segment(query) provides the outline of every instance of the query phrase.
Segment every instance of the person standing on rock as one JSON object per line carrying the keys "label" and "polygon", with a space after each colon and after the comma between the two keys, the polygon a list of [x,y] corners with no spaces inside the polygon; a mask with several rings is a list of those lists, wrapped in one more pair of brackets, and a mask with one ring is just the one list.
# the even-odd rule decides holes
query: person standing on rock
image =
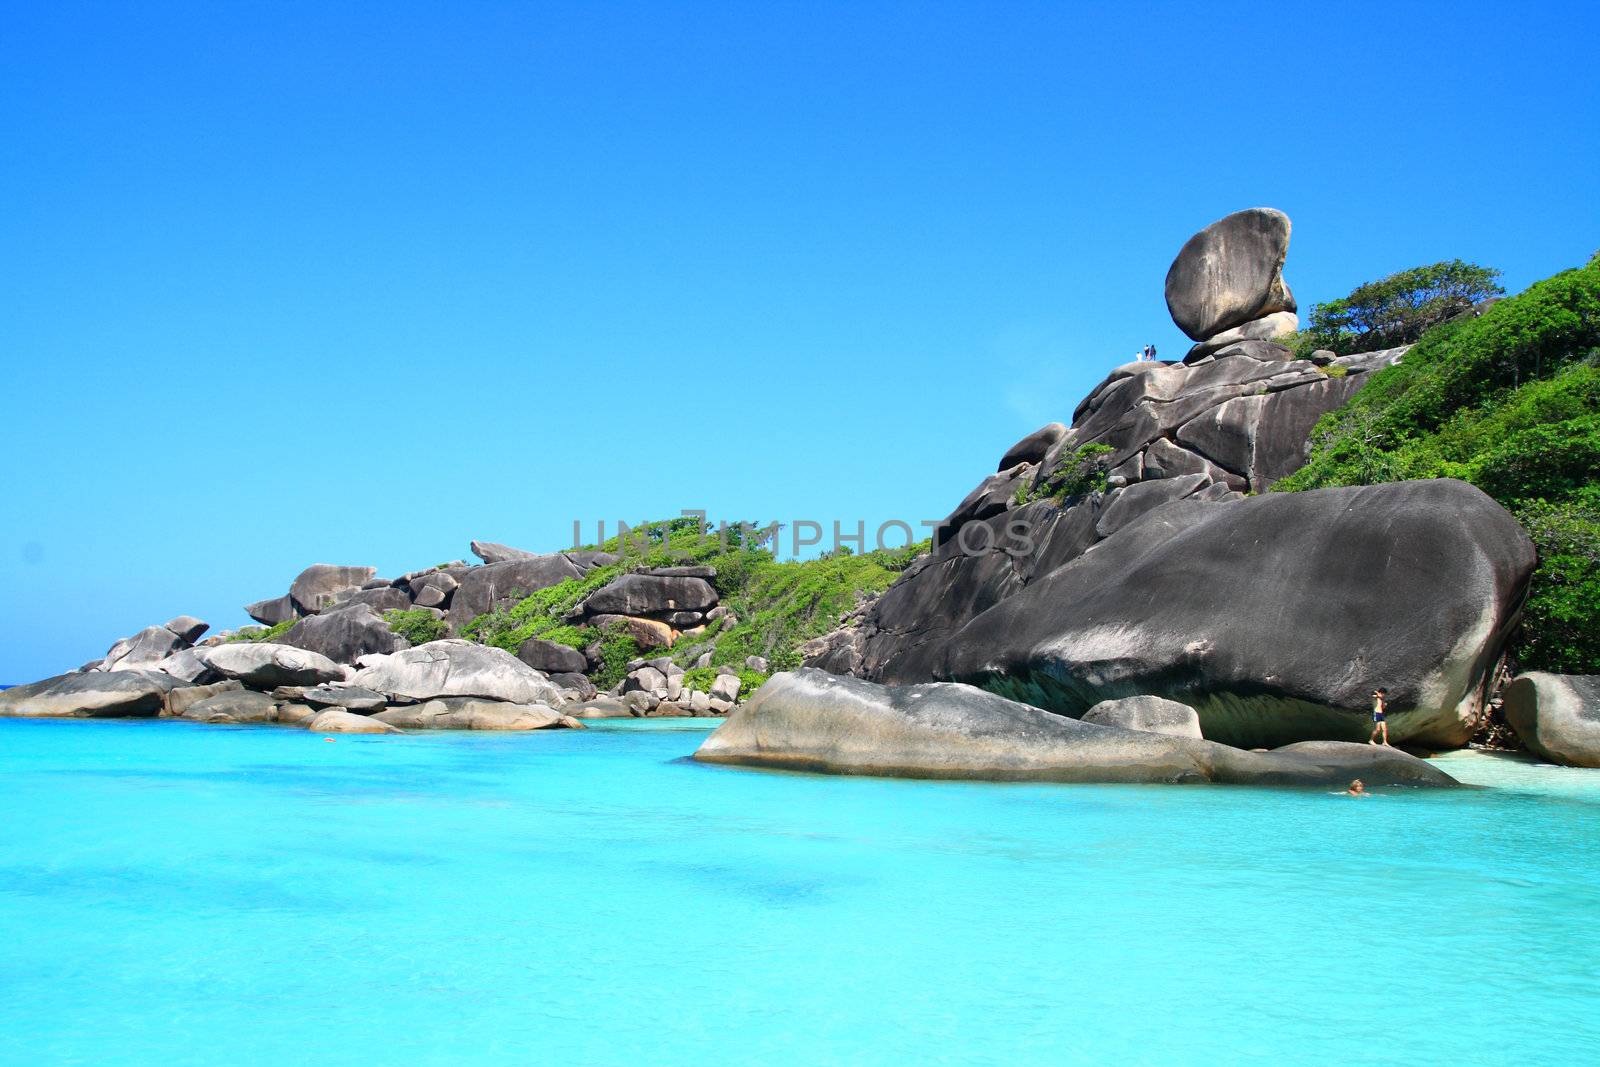
{"label": "person standing on rock", "polygon": [[1373,701],[1372,714],[1374,725],[1372,733],[1369,737],[1369,744],[1378,744],[1380,736],[1382,745],[1389,746],[1389,742],[1386,719],[1387,707],[1387,689],[1380,687],[1373,692]]}

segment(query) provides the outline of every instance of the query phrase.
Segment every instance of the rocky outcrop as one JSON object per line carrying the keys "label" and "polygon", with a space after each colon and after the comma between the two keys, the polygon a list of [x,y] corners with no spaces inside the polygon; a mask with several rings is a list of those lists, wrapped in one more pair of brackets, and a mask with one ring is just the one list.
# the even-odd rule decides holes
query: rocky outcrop
{"label": "rocky outcrop", "polygon": [[212,670],[226,678],[237,679],[252,689],[267,690],[280,686],[309,686],[344,679],[346,671],[326,657],[308,650],[271,642],[231,642],[206,649],[201,656]]}
{"label": "rocky outcrop", "polygon": [[451,697],[427,701],[422,704],[390,709],[372,716],[379,722],[405,729],[523,731],[557,728],[583,728],[582,723],[547,706],[534,704],[519,704],[465,697]]}
{"label": "rocky outcrop", "polygon": [[1198,713],[1187,705],[1158,697],[1142,695],[1104,701],[1089,709],[1081,718],[1082,722],[1136,731],[1199,739],[1203,737]]}
{"label": "rocky outcrop", "polygon": [[400,729],[375,717],[356,714],[339,709],[329,709],[317,714],[306,723],[307,727],[310,731],[318,733],[396,734],[403,732]]}
{"label": "rocky outcrop", "polygon": [[541,672],[535,671],[504,650],[455,639],[437,641],[390,655],[364,657],[361,668],[350,682],[386,696],[390,701],[419,702],[447,696],[467,696],[519,704],[560,705],[561,693]]}
{"label": "rocky outcrop", "polygon": [[705,578],[668,576],[634,573],[620,576],[590,595],[580,609],[587,615],[607,615],[645,616],[680,611],[704,611],[717,605],[718,599],[715,590]]}
{"label": "rocky outcrop", "polygon": [[129,638],[121,639],[113,644],[97,668],[102,671],[153,670],[158,663],[175,653],[189,647],[190,643],[163,626],[150,626]]}
{"label": "rocky outcrop", "polygon": [[1186,242],[1168,270],[1165,286],[1166,301],[1174,322],[1195,341],[1202,342],[1271,315],[1297,311],[1297,305],[1282,275],[1291,233],[1290,219],[1283,213],[1266,207],[1236,212],[1206,227]]}
{"label": "rocky outcrop", "polygon": [[486,564],[492,564],[510,561],[537,558],[538,554],[498,543],[473,540],[469,547],[472,554]]}
{"label": "rocky outcrop", "polygon": [[374,567],[314,564],[301,572],[291,584],[289,597],[298,615],[313,614],[331,605],[340,595],[357,592],[377,574]]}
{"label": "rocky outcrop", "polygon": [[1503,691],[1503,711],[1506,721],[1529,749],[1545,759],[1563,765],[1595,768],[1600,766],[1600,676],[1563,675],[1541,672],[1529,672],[1514,679]]}
{"label": "rocky outcrop", "polygon": [[1153,693],[1197,709],[1206,738],[1249,747],[1310,739],[1357,740],[1367,736],[1371,689],[1381,685],[1390,689],[1390,737],[1422,746],[1458,747],[1476,731],[1483,714],[1486,683],[1518,614],[1535,561],[1533,546],[1515,520],[1488,496],[1464,482],[1437,480],[1264,496],[1226,503],[1184,501],[1156,510],[1082,556],[972,619],[944,641],[934,674],[973,684],[1074,716],[1107,698]]}
{"label": "rocky outcrop", "polygon": [[390,654],[409,647],[409,642],[393,632],[383,618],[371,607],[365,604],[355,604],[301,619],[278,639],[282,644],[315,652],[338,664],[354,664],[362,656],[373,654]]}
{"label": "rocky outcrop", "polygon": [[1393,749],[1362,744],[1316,743],[1293,745],[1270,752],[1248,752],[1207,741],[1080,722],[964,685],[937,683],[894,688],[806,669],[774,677],[707,739],[694,756],[703,762],[841,774],[1007,781],[1195,783],[1343,786],[1358,776],[1369,785],[1448,786],[1455,781],[1426,762]]}
{"label": "rocky outcrop", "polygon": [[200,640],[201,636],[209,629],[209,624],[195,617],[186,615],[181,615],[163,624],[163,628],[173,633],[185,644],[191,645]]}
{"label": "rocky outcrop", "polygon": [[163,713],[168,695],[180,684],[165,673],[140,670],[113,672],[71,673],[0,691],[0,715],[23,717],[103,718],[108,717],[155,717]]}
{"label": "rocky outcrop", "polygon": [[177,717],[198,722],[218,724],[244,724],[276,722],[279,702],[263,693],[240,689],[215,694],[186,705]]}
{"label": "rocky outcrop", "polygon": [[507,609],[529,594],[571,579],[580,578],[591,568],[578,565],[561,552],[545,555],[506,560],[468,569],[457,575],[458,587],[453,591],[448,618],[457,629],[480,615],[499,609]]}
{"label": "rocky outcrop", "polygon": [[588,669],[588,660],[581,651],[560,643],[535,637],[525,641],[518,647],[517,658],[535,670],[551,675],[570,673],[581,674]]}
{"label": "rocky outcrop", "polygon": [[247,615],[258,623],[267,626],[274,626],[298,617],[293,600],[286,594],[279,597],[262,600],[246,605],[243,609]]}

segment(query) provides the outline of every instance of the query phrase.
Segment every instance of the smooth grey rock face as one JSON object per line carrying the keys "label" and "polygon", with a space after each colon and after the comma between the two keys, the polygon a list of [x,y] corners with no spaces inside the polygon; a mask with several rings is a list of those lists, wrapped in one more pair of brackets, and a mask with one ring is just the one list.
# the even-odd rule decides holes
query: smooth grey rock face
{"label": "smooth grey rock face", "polygon": [[407,591],[390,586],[373,589],[364,589],[337,595],[323,612],[330,612],[359,607],[367,607],[380,614],[392,610],[407,610],[414,606]]}
{"label": "smooth grey rock face", "polygon": [[0,691],[0,716],[85,718],[94,717],[155,717],[163,711],[167,696],[179,683],[170,676],[154,671],[129,670],[116,672],[71,673]]}
{"label": "smooth grey rock face", "polygon": [[417,607],[448,608],[451,597],[459,585],[458,579],[447,571],[436,571],[411,581],[407,584]]}
{"label": "smooth grey rock face", "polygon": [[520,599],[537,591],[583,575],[584,570],[560,553],[497,562],[455,573],[459,584],[452,595],[448,617],[452,625],[458,629],[472,619],[496,609],[513,607]]}
{"label": "smooth grey rock face", "polygon": [[544,676],[502,649],[454,639],[433,642],[387,656],[365,658],[363,667],[350,681],[392,699],[419,702],[447,696],[469,696],[512,703],[560,706],[561,692]]}
{"label": "smooth grey rock face", "polygon": [[591,615],[608,614],[638,616],[682,610],[703,611],[716,605],[718,599],[714,588],[701,577],[667,577],[635,573],[622,575],[590,595],[584,603],[584,611]]}
{"label": "smooth grey rock face", "polygon": [[198,641],[203,634],[209,629],[209,624],[195,617],[184,615],[180,615],[164,624],[163,628],[177,635],[180,640],[191,645]]}
{"label": "smooth grey rock face", "polygon": [[1600,676],[1564,675],[1542,672],[1528,672],[1514,679],[1504,690],[1503,712],[1508,723],[1528,748],[1545,759],[1562,765],[1593,768],[1600,767]]}
{"label": "smooth grey rock face", "polygon": [[1082,717],[1081,722],[1118,727],[1122,729],[1196,739],[1203,739],[1198,713],[1188,705],[1154,696],[1135,696],[1104,701],[1091,708]]}
{"label": "smooth grey rock face", "polygon": [[373,716],[377,721],[405,729],[520,731],[556,728],[583,728],[581,723],[546,706],[521,704],[461,697],[448,697],[406,707],[392,708]]}
{"label": "smooth grey rock face", "polygon": [[741,680],[737,674],[726,674],[720,673],[713,681],[707,696],[712,701],[722,700],[731,703],[737,701],[741,688]]}
{"label": "smooth grey rock face", "polygon": [[313,708],[337,707],[364,714],[371,714],[386,708],[386,701],[383,695],[358,686],[341,685],[337,686],[319,686],[304,690],[300,695],[300,700]]}
{"label": "smooth grey rock face", "polygon": [[1038,464],[1054,445],[1064,437],[1068,429],[1063,423],[1052,422],[1025,436],[1005,452],[997,468],[997,472],[1004,472],[1024,463],[1031,464]]}
{"label": "smooth grey rock face", "polygon": [[165,627],[151,626],[131,637],[120,640],[113,645],[98,668],[103,671],[150,670],[163,660],[190,644]]}
{"label": "smooth grey rock face", "polygon": [[329,709],[316,714],[307,724],[308,730],[318,733],[397,734],[403,732],[396,727],[375,717],[356,714],[340,709]]}
{"label": "smooth grey rock face", "polygon": [[1425,762],[1395,750],[1352,744],[1294,746],[1267,753],[1244,752],[1206,741],[1079,722],[964,685],[943,683],[890,687],[804,669],[775,676],[703,743],[694,758],[706,762],[828,773],[952,779],[1108,782],[1345,785],[1355,776],[1375,785],[1453,785],[1453,779]]}
{"label": "smooth grey rock face", "polygon": [[491,564],[517,560],[537,558],[538,554],[498,543],[477,541],[470,542],[470,552],[486,564]]}
{"label": "smooth grey rock face", "polygon": [[1251,321],[1218,334],[1195,345],[1185,354],[1184,362],[1190,364],[1196,363],[1207,356],[1216,356],[1224,351],[1236,348],[1241,342],[1254,341],[1271,341],[1295,332],[1299,327],[1298,316],[1292,312],[1280,311]]}
{"label": "smooth grey rock face", "polygon": [[292,646],[269,642],[232,642],[207,648],[202,654],[207,666],[222,676],[239,680],[250,688],[268,690],[280,686],[310,686],[343,679],[345,672],[331,660],[315,652]]}
{"label": "smooth grey rock face", "polygon": [[280,597],[263,600],[247,605],[243,609],[247,615],[258,623],[270,627],[296,617],[298,613],[291,598],[286,594]]}
{"label": "smooth grey rock face", "polygon": [[301,619],[278,639],[282,644],[315,652],[338,664],[355,664],[359,657],[371,654],[390,654],[410,646],[406,640],[393,632],[381,616],[368,605],[358,604],[333,610]]}
{"label": "smooth grey rock face", "polygon": [[574,702],[581,702],[593,700],[598,696],[598,690],[584,674],[575,672],[563,672],[550,674],[550,682],[561,690],[564,696]]}
{"label": "smooth grey rock face", "polygon": [[301,572],[291,585],[289,597],[299,615],[312,614],[335,602],[339,594],[356,592],[376,576],[376,569],[372,567],[313,564]]}
{"label": "smooth grey rock face", "polygon": [[1248,748],[1311,739],[1358,740],[1368,734],[1371,689],[1390,689],[1390,737],[1424,746],[1455,747],[1472,736],[1482,711],[1484,682],[1513,626],[1535,562],[1533,546],[1513,517],[1481,491],[1460,481],[1434,480],[1261,496],[1227,503],[1177,502],[1151,513],[1079,558],[977,617],[945,641],[940,677],[968,682],[1066,714],[1079,714],[1102,700],[1137,694],[1161,695],[1197,708],[1206,737]]}
{"label": "smooth grey rock face", "polygon": [[154,664],[153,669],[169,675],[182,683],[191,684],[202,684],[216,677],[199,650],[192,647],[180,650]]}
{"label": "smooth grey rock face", "polygon": [[550,675],[575,673],[580,675],[588,669],[588,662],[582,652],[563,644],[535,637],[525,641],[518,647],[517,658],[533,669]]}
{"label": "smooth grey rock face", "polygon": [[1201,341],[1246,322],[1276,312],[1297,310],[1296,303],[1281,274],[1289,245],[1291,222],[1283,212],[1267,208],[1253,208],[1226,216],[1197,233],[1186,242],[1169,269],[1165,284],[1166,301],[1174,322],[1193,340]]}
{"label": "smooth grey rock face", "polygon": [[1031,478],[1035,468],[1026,464],[1020,464],[1001,472],[989,476],[969,493],[938,526],[935,537],[936,544],[943,545],[956,535],[961,527],[972,521],[986,519],[1007,510],[1014,502],[1018,488]]}
{"label": "smooth grey rock face", "polygon": [[239,681],[230,679],[205,685],[187,686],[176,688],[168,695],[167,702],[163,715],[180,718],[188,707],[210,697],[229,692],[241,692],[245,689]]}
{"label": "smooth grey rock face", "polygon": [[1110,497],[1108,505],[1096,523],[1096,532],[1101,538],[1109,537],[1143,515],[1161,506],[1194,494],[1211,483],[1207,474],[1188,474],[1179,476],[1143,482],[1118,491]]}
{"label": "smooth grey rock face", "polygon": [[265,694],[243,689],[215,694],[187,705],[178,717],[199,722],[223,724],[268,723],[277,721],[277,701]]}
{"label": "smooth grey rock face", "polygon": [[629,693],[640,691],[654,694],[661,698],[666,695],[667,679],[664,673],[651,666],[642,666],[630,672],[625,678],[622,691],[625,697]]}
{"label": "smooth grey rock face", "polygon": [[562,710],[577,719],[602,718],[634,718],[634,714],[624,701],[615,697],[599,696]]}

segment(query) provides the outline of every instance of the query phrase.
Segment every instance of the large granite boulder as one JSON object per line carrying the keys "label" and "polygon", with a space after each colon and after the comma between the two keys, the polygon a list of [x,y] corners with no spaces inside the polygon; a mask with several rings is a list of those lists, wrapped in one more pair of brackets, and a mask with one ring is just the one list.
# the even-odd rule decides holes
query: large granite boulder
{"label": "large granite boulder", "polygon": [[1600,767],[1600,676],[1563,675],[1543,672],[1529,672],[1514,679],[1503,691],[1503,711],[1507,722],[1529,749],[1551,762],[1578,767]]}
{"label": "large granite boulder", "polygon": [[185,615],[180,615],[165,623],[162,627],[176,634],[180,640],[187,644],[194,644],[209,628],[209,624],[204,621],[194,617]]}
{"label": "large granite boulder", "polygon": [[277,721],[278,701],[266,694],[242,689],[234,691],[218,693],[187,705],[177,716],[185,719],[204,723],[223,724],[269,723]]}
{"label": "large granite boulder", "polygon": [[369,715],[382,710],[387,706],[383,695],[356,685],[325,685],[303,690],[299,695],[299,699],[309,706],[318,709],[333,707]]}
{"label": "large granite boulder", "polygon": [[377,575],[374,567],[314,564],[302,571],[291,585],[289,596],[298,614],[313,614],[334,603],[340,595],[360,591],[365,584]]}
{"label": "large granite boulder", "polygon": [[714,588],[704,578],[654,575],[636,573],[622,575],[589,595],[582,606],[584,613],[591,615],[608,615],[639,616],[678,611],[703,611],[717,605],[718,598]]}
{"label": "large granite boulder", "polygon": [[1247,752],[1207,741],[1080,722],[964,685],[943,683],[889,687],[809,669],[774,676],[703,743],[694,758],[704,762],[829,773],[925,778],[1078,782],[1202,783],[1344,786],[1358,776],[1370,785],[1452,785],[1455,781],[1426,762],[1396,750],[1360,744],[1312,743],[1263,753]]}
{"label": "large granite boulder", "polygon": [[1159,733],[1171,736],[1201,739],[1203,735],[1198,714],[1193,708],[1181,703],[1157,697],[1140,695],[1101,702],[1088,710],[1081,718],[1083,722],[1143,732]]}
{"label": "large granite boulder", "polygon": [[0,691],[0,716],[85,718],[132,717],[156,717],[164,711],[168,695],[179,685],[175,678],[160,672],[137,670],[114,672],[72,673]]}
{"label": "large granite boulder", "polygon": [[466,697],[447,697],[409,706],[388,709],[373,716],[378,721],[405,729],[472,730],[487,731],[521,731],[560,728],[583,728],[582,723],[547,706],[536,704],[520,704]]}
{"label": "large granite boulder", "polygon": [[350,682],[388,697],[391,701],[418,702],[449,696],[468,696],[513,703],[558,706],[562,699],[560,690],[545,677],[504,650],[451,638],[388,655],[364,657],[363,666]]}
{"label": "large granite boulder", "polygon": [[486,564],[492,564],[510,561],[537,558],[538,554],[499,543],[485,542],[475,540],[470,543],[470,552]]}
{"label": "large granite boulder", "polygon": [[448,609],[452,596],[460,584],[458,578],[448,571],[441,570],[425,574],[408,582],[408,587],[415,606],[431,608]]}
{"label": "large granite boulder", "polygon": [[150,626],[131,637],[122,639],[113,644],[98,667],[103,671],[150,670],[169,656],[188,647],[190,643],[163,626]]}
{"label": "large granite boulder", "polygon": [[1219,355],[1224,351],[1242,350],[1243,345],[1252,342],[1270,343],[1294,333],[1299,327],[1298,315],[1289,311],[1280,311],[1250,321],[1222,332],[1196,344],[1185,354],[1183,362],[1190,364],[1199,363],[1209,356]]}
{"label": "large granite boulder", "polygon": [[586,621],[587,625],[604,630],[619,630],[627,633],[641,650],[651,650],[659,648],[670,648],[676,638],[677,632],[667,622],[626,615],[601,614],[589,617]]}
{"label": "large granite boulder", "polygon": [[549,675],[576,673],[582,675],[588,668],[588,661],[582,652],[564,644],[535,637],[526,640],[518,647],[517,658],[530,667]]}
{"label": "large granite boulder", "polygon": [[360,590],[336,595],[323,611],[333,611],[362,606],[367,607],[380,614],[393,610],[407,610],[413,607],[413,602],[408,592],[392,585],[387,585],[382,587]]}
{"label": "large granite boulder", "polygon": [[182,717],[188,708],[211,697],[227,693],[235,693],[244,691],[243,684],[236,680],[228,679],[223,681],[202,685],[184,686],[173,689],[167,698],[166,705],[161,714],[165,717]]}
{"label": "large granite boulder", "polygon": [[191,648],[182,649],[160,660],[152,668],[165,673],[186,684],[204,684],[218,677],[205,660],[201,649]]}
{"label": "large granite boulder", "polygon": [[494,610],[509,608],[531,593],[568,580],[582,577],[586,570],[560,553],[506,560],[457,572],[458,587],[452,593],[448,618],[457,629],[475,618]]}
{"label": "large granite boulder", "polygon": [[237,679],[252,689],[267,690],[280,686],[312,686],[345,678],[345,670],[326,657],[313,651],[273,642],[244,642],[240,641],[213,646],[202,652],[203,659],[212,670],[226,678]]}
{"label": "large granite boulder", "polygon": [[1281,272],[1287,253],[1291,230],[1290,219],[1282,212],[1267,208],[1254,208],[1228,215],[1192,236],[1184,245],[1169,268],[1165,284],[1166,301],[1174,322],[1195,341],[1203,341],[1229,329],[1276,312],[1293,312],[1298,308]]}
{"label": "large granite boulder", "polygon": [[339,709],[331,709],[320,712],[306,721],[307,729],[317,733],[396,734],[403,733],[400,729],[375,717],[362,715]]}
{"label": "large granite boulder", "polygon": [[274,626],[294,618],[299,614],[292,599],[286,594],[279,597],[262,600],[246,605],[243,609],[247,615],[257,622],[265,626]]}
{"label": "large granite boulder", "polygon": [[339,664],[354,664],[360,656],[371,654],[391,654],[409,646],[409,641],[393,632],[383,618],[372,608],[363,603],[350,606],[342,605],[335,609],[301,619],[277,640],[283,644],[315,652]]}
{"label": "large granite boulder", "polygon": [[1069,429],[1059,422],[1052,422],[1025,436],[1005,452],[997,468],[997,472],[1004,472],[1020,464],[1037,464],[1048,454],[1049,450],[1063,438]]}
{"label": "large granite boulder", "polygon": [[1516,620],[1535,561],[1534,547],[1513,517],[1480,490],[1452,479],[1259,496],[1225,503],[1178,501],[1156,509],[1073,561],[978,615],[943,641],[938,677],[971,683],[1052,710],[1078,716],[1102,700],[1145,693],[1180,701],[1197,709],[1206,738],[1249,747],[1312,739],[1353,740],[1367,737],[1372,689],[1390,689],[1390,738],[1420,746],[1453,747],[1465,743],[1482,721],[1486,681]]}

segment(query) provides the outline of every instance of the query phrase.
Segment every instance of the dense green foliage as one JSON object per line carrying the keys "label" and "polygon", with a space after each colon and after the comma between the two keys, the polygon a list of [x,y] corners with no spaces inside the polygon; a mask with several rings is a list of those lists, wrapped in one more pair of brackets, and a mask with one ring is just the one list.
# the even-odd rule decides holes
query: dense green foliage
{"label": "dense green foliage", "polygon": [[299,620],[295,619],[289,619],[269,627],[254,626],[243,628],[229,636],[226,640],[230,642],[268,642],[276,640],[287,632]]}
{"label": "dense green foliage", "polygon": [[1109,468],[1107,458],[1114,450],[1105,444],[1087,444],[1060,458],[1055,468],[1035,486],[1020,486],[1014,497],[1016,504],[1025,504],[1033,500],[1052,499],[1061,502],[1097,491],[1104,491]]}
{"label": "dense green foliage", "polygon": [[405,638],[414,646],[425,644],[448,636],[448,624],[426,609],[419,608],[406,610],[396,609],[384,612],[384,620],[392,631]]}
{"label": "dense green foliage", "polygon": [[1563,272],[1493,306],[1477,319],[1451,321],[1428,331],[1399,365],[1378,373],[1343,409],[1323,417],[1312,435],[1313,452],[1308,465],[1273,488],[1288,491],[1419,478],[1454,477],[1474,483],[1517,515],[1540,550],[1540,563],[1525,614],[1519,657],[1524,667],[1582,673],[1600,673],[1600,259],[1582,268]]}
{"label": "dense green foliage", "polygon": [[[714,666],[729,664],[741,670],[747,693],[766,678],[742,667],[747,655],[767,657],[773,670],[788,670],[799,665],[798,645],[837,627],[841,617],[868,595],[883,591],[926,548],[928,543],[856,554],[844,550],[809,560],[778,561],[770,546],[776,531],[750,525],[713,529],[695,517],[640,524],[629,531],[626,545],[619,536],[589,547],[620,554],[622,561],[522,598],[513,608],[480,616],[463,627],[464,636],[514,652],[524,640],[535,636],[598,653],[600,664],[590,676],[596,685],[605,689],[624,677],[627,661],[640,656],[666,655],[685,668],[709,651]],[[567,618],[585,597],[629,569],[688,565],[712,566],[717,571],[711,583],[738,621],[712,620],[700,633],[688,633],[670,650],[642,650],[621,627],[602,635]]]}
{"label": "dense green foliage", "polygon": [[[717,667],[689,668],[681,680],[685,688],[708,693],[719,672]],[[741,667],[736,670],[741,683],[740,694],[741,698],[747,697],[768,680],[768,674]]]}
{"label": "dense green foliage", "polygon": [[1414,342],[1430,329],[1471,309],[1476,303],[1504,292],[1497,282],[1500,272],[1456,259],[1406,270],[1360,286],[1345,298],[1315,305],[1309,315],[1309,327],[1295,335],[1290,345],[1303,355],[1315,349],[1328,349],[1342,355],[1377,350]]}

